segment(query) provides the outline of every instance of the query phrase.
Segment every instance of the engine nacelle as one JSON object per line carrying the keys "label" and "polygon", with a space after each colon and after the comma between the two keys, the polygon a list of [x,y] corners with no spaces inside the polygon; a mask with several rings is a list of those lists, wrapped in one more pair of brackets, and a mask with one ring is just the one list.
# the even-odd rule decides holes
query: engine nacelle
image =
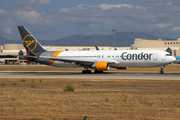
{"label": "engine nacelle", "polygon": [[107,62],[96,62],[98,63],[94,63],[92,66],[92,68],[96,69],[98,71],[106,71],[110,69],[110,68]]}
{"label": "engine nacelle", "polygon": [[127,67],[119,67],[116,69],[121,70],[127,70],[129,68]]}

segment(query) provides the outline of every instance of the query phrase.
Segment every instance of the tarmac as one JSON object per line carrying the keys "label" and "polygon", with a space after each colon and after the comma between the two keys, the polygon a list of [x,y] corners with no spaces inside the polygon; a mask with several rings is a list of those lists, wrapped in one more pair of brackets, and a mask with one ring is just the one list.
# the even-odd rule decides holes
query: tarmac
{"label": "tarmac", "polygon": [[83,74],[80,72],[46,72],[36,71],[32,72],[26,71],[28,72],[11,72],[13,71],[6,72],[8,71],[4,72],[1,71],[0,74],[0,78],[69,78],[74,79],[72,78],[91,79],[131,79],[154,80],[180,80],[180,73],[167,73],[161,74],[153,72],[107,72],[95,74],[96,73],[87,74]]}

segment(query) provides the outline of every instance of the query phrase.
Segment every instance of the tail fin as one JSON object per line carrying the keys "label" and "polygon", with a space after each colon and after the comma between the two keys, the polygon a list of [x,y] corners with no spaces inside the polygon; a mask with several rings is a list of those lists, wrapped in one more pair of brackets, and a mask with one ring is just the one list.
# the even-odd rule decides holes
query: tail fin
{"label": "tail fin", "polygon": [[37,56],[37,54],[39,54],[46,51],[42,46],[35,38],[24,26],[18,26],[19,31],[21,35],[23,44],[28,54],[28,55]]}

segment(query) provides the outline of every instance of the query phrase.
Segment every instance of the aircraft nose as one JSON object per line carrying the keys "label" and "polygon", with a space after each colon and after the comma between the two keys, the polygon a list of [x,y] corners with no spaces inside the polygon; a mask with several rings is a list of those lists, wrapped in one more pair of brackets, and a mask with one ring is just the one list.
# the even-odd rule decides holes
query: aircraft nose
{"label": "aircraft nose", "polygon": [[171,59],[171,61],[176,61],[176,57],[172,56]]}

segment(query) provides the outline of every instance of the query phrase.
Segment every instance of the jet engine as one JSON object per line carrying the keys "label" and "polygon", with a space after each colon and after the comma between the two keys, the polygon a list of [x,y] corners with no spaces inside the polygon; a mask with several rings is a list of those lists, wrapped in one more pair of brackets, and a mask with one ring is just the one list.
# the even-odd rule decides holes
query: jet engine
{"label": "jet engine", "polygon": [[98,71],[106,71],[110,69],[110,68],[107,62],[97,62],[93,64],[92,67],[92,68],[97,70]]}

